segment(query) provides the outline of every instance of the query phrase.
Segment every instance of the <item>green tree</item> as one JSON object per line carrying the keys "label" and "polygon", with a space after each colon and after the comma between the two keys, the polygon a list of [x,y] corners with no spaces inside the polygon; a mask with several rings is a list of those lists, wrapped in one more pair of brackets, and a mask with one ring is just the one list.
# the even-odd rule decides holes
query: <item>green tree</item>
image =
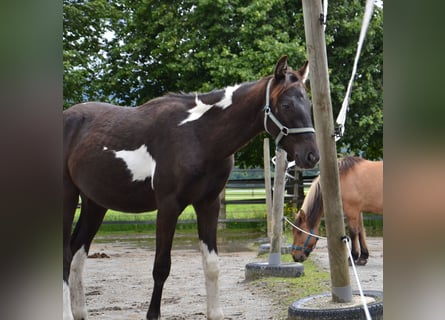
{"label": "green tree", "polygon": [[[301,1],[286,2],[282,0],[207,0],[193,1],[125,0],[118,2],[101,0],[79,1],[65,0],[64,60],[65,70],[64,100],[66,106],[75,102],[97,99],[125,105],[137,105],[170,91],[202,92],[246,81],[252,81],[271,73],[276,60],[285,53],[290,57],[289,64],[295,68],[300,67],[306,59],[306,51]],[[382,151],[382,13],[376,12],[360,63],[359,74],[352,96],[345,137],[339,142],[348,152],[356,153],[361,150],[368,157],[382,157]],[[362,4],[358,1],[338,1],[330,2],[329,22],[327,32],[330,74],[335,117],[341,103],[350,74],[363,10]],[[237,164],[243,166],[256,166],[262,164],[262,143],[260,137],[236,154]],[[108,29],[113,31],[113,38],[107,41],[102,36]]]}

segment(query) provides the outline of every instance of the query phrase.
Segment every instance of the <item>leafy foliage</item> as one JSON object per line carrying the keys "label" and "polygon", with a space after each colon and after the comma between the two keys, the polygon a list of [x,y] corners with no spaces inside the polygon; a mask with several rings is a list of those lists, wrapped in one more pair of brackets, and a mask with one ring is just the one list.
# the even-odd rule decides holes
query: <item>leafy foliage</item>
{"label": "leafy foliage", "polygon": [[[64,0],[64,109],[75,103],[91,100],[99,100],[124,105],[139,105],[150,99],[169,92],[202,92],[260,78],[271,73],[276,60],[285,53],[289,56],[289,64],[298,69],[306,59],[305,37],[301,1],[285,2],[281,0],[202,0],[198,1],[176,0],[167,2],[156,0]],[[378,158],[383,156],[382,74],[383,12],[377,9],[371,22],[352,95],[346,126],[346,136],[340,140],[341,146],[348,154],[362,152],[367,158]],[[334,115],[338,113],[350,75],[364,7],[358,0],[348,1],[331,1],[327,32],[328,57]],[[246,166],[262,165],[262,145],[261,136],[237,153],[237,165]]]}

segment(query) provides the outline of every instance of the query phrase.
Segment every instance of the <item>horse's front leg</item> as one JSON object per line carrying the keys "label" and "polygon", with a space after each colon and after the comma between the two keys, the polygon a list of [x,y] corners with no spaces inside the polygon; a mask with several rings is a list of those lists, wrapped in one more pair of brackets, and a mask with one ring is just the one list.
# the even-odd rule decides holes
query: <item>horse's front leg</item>
{"label": "horse's front leg", "polygon": [[349,232],[351,240],[351,255],[353,259],[353,261],[348,260],[350,264],[354,263],[358,260],[359,256],[359,245],[358,236],[360,231],[359,224],[359,220],[355,218],[349,218],[348,220],[348,224]]}
{"label": "horse's front leg", "polygon": [[147,314],[147,319],[152,320],[161,318],[160,308],[163,288],[165,282],[169,275],[171,266],[171,251],[174,233],[178,218],[184,207],[179,206],[176,200],[172,199],[165,199],[159,205],[156,226],[156,251],[153,272],[154,286],[149,308]]}
{"label": "horse's front leg", "polygon": [[360,256],[356,262],[357,265],[366,265],[369,255],[369,253],[366,241],[366,231],[363,222],[363,214],[361,211],[360,216],[360,230],[359,234],[360,252]]}
{"label": "horse's front leg", "polygon": [[207,297],[207,318],[211,320],[221,320],[225,318],[219,300],[219,265],[216,240],[217,226],[220,203],[218,198],[211,201],[206,200],[193,205],[197,213],[198,223],[198,228],[200,243],[200,248],[202,256],[204,273],[205,273],[205,281]]}

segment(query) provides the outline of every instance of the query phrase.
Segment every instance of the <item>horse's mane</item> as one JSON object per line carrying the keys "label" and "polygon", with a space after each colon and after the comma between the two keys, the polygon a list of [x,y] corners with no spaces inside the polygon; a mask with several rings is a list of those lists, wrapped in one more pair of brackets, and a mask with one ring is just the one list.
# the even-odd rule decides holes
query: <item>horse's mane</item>
{"label": "horse's mane", "polygon": [[[304,200],[302,207],[306,215],[307,222],[310,229],[314,228],[316,223],[323,211],[323,207],[322,194],[320,184],[320,180],[318,176],[313,182]],[[344,176],[354,168],[358,164],[365,160],[359,157],[345,157],[339,159],[338,162],[339,175]]]}
{"label": "horse's mane", "polygon": [[342,176],[346,175],[348,172],[358,164],[364,161],[364,159],[359,157],[353,156],[349,157],[340,158],[338,161],[339,174]]}
{"label": "horse's mane", "polygon": [[319,177],[314,179],[312,184],[306,196],[302,205],[302,209],[303,209],[306,215],[307,222],[310,229],[314,228],[316,223],[322,212],[323,208],[322,196],[320,184]]}

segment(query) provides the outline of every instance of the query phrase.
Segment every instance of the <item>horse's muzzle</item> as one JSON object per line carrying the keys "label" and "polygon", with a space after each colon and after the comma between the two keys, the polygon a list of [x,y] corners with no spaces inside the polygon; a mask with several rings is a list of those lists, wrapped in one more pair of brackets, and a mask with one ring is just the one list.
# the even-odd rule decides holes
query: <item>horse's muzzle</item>
{"label": "horse's muzzle", "polygon": [[314,154],[313,152],[309,152],[306,160],[309,165],[309,166],[313,167],[319,162],[320,158],[319,154],[318,152]]}
{"label": "horse's muzzle", "polygon": [[307,258],[307,256],[303,253],[292,253],[292,255],[294,262],[304,262]]}
{"label": "horse's muzzle", "polygon": [[319,161],[320,157],[318,151],[314,151],[316,152],[309,152],[303,156],[300,157],[297,153],[295,156],[295,162],[297,166],[303,169],[310,169],[314,167]]}

